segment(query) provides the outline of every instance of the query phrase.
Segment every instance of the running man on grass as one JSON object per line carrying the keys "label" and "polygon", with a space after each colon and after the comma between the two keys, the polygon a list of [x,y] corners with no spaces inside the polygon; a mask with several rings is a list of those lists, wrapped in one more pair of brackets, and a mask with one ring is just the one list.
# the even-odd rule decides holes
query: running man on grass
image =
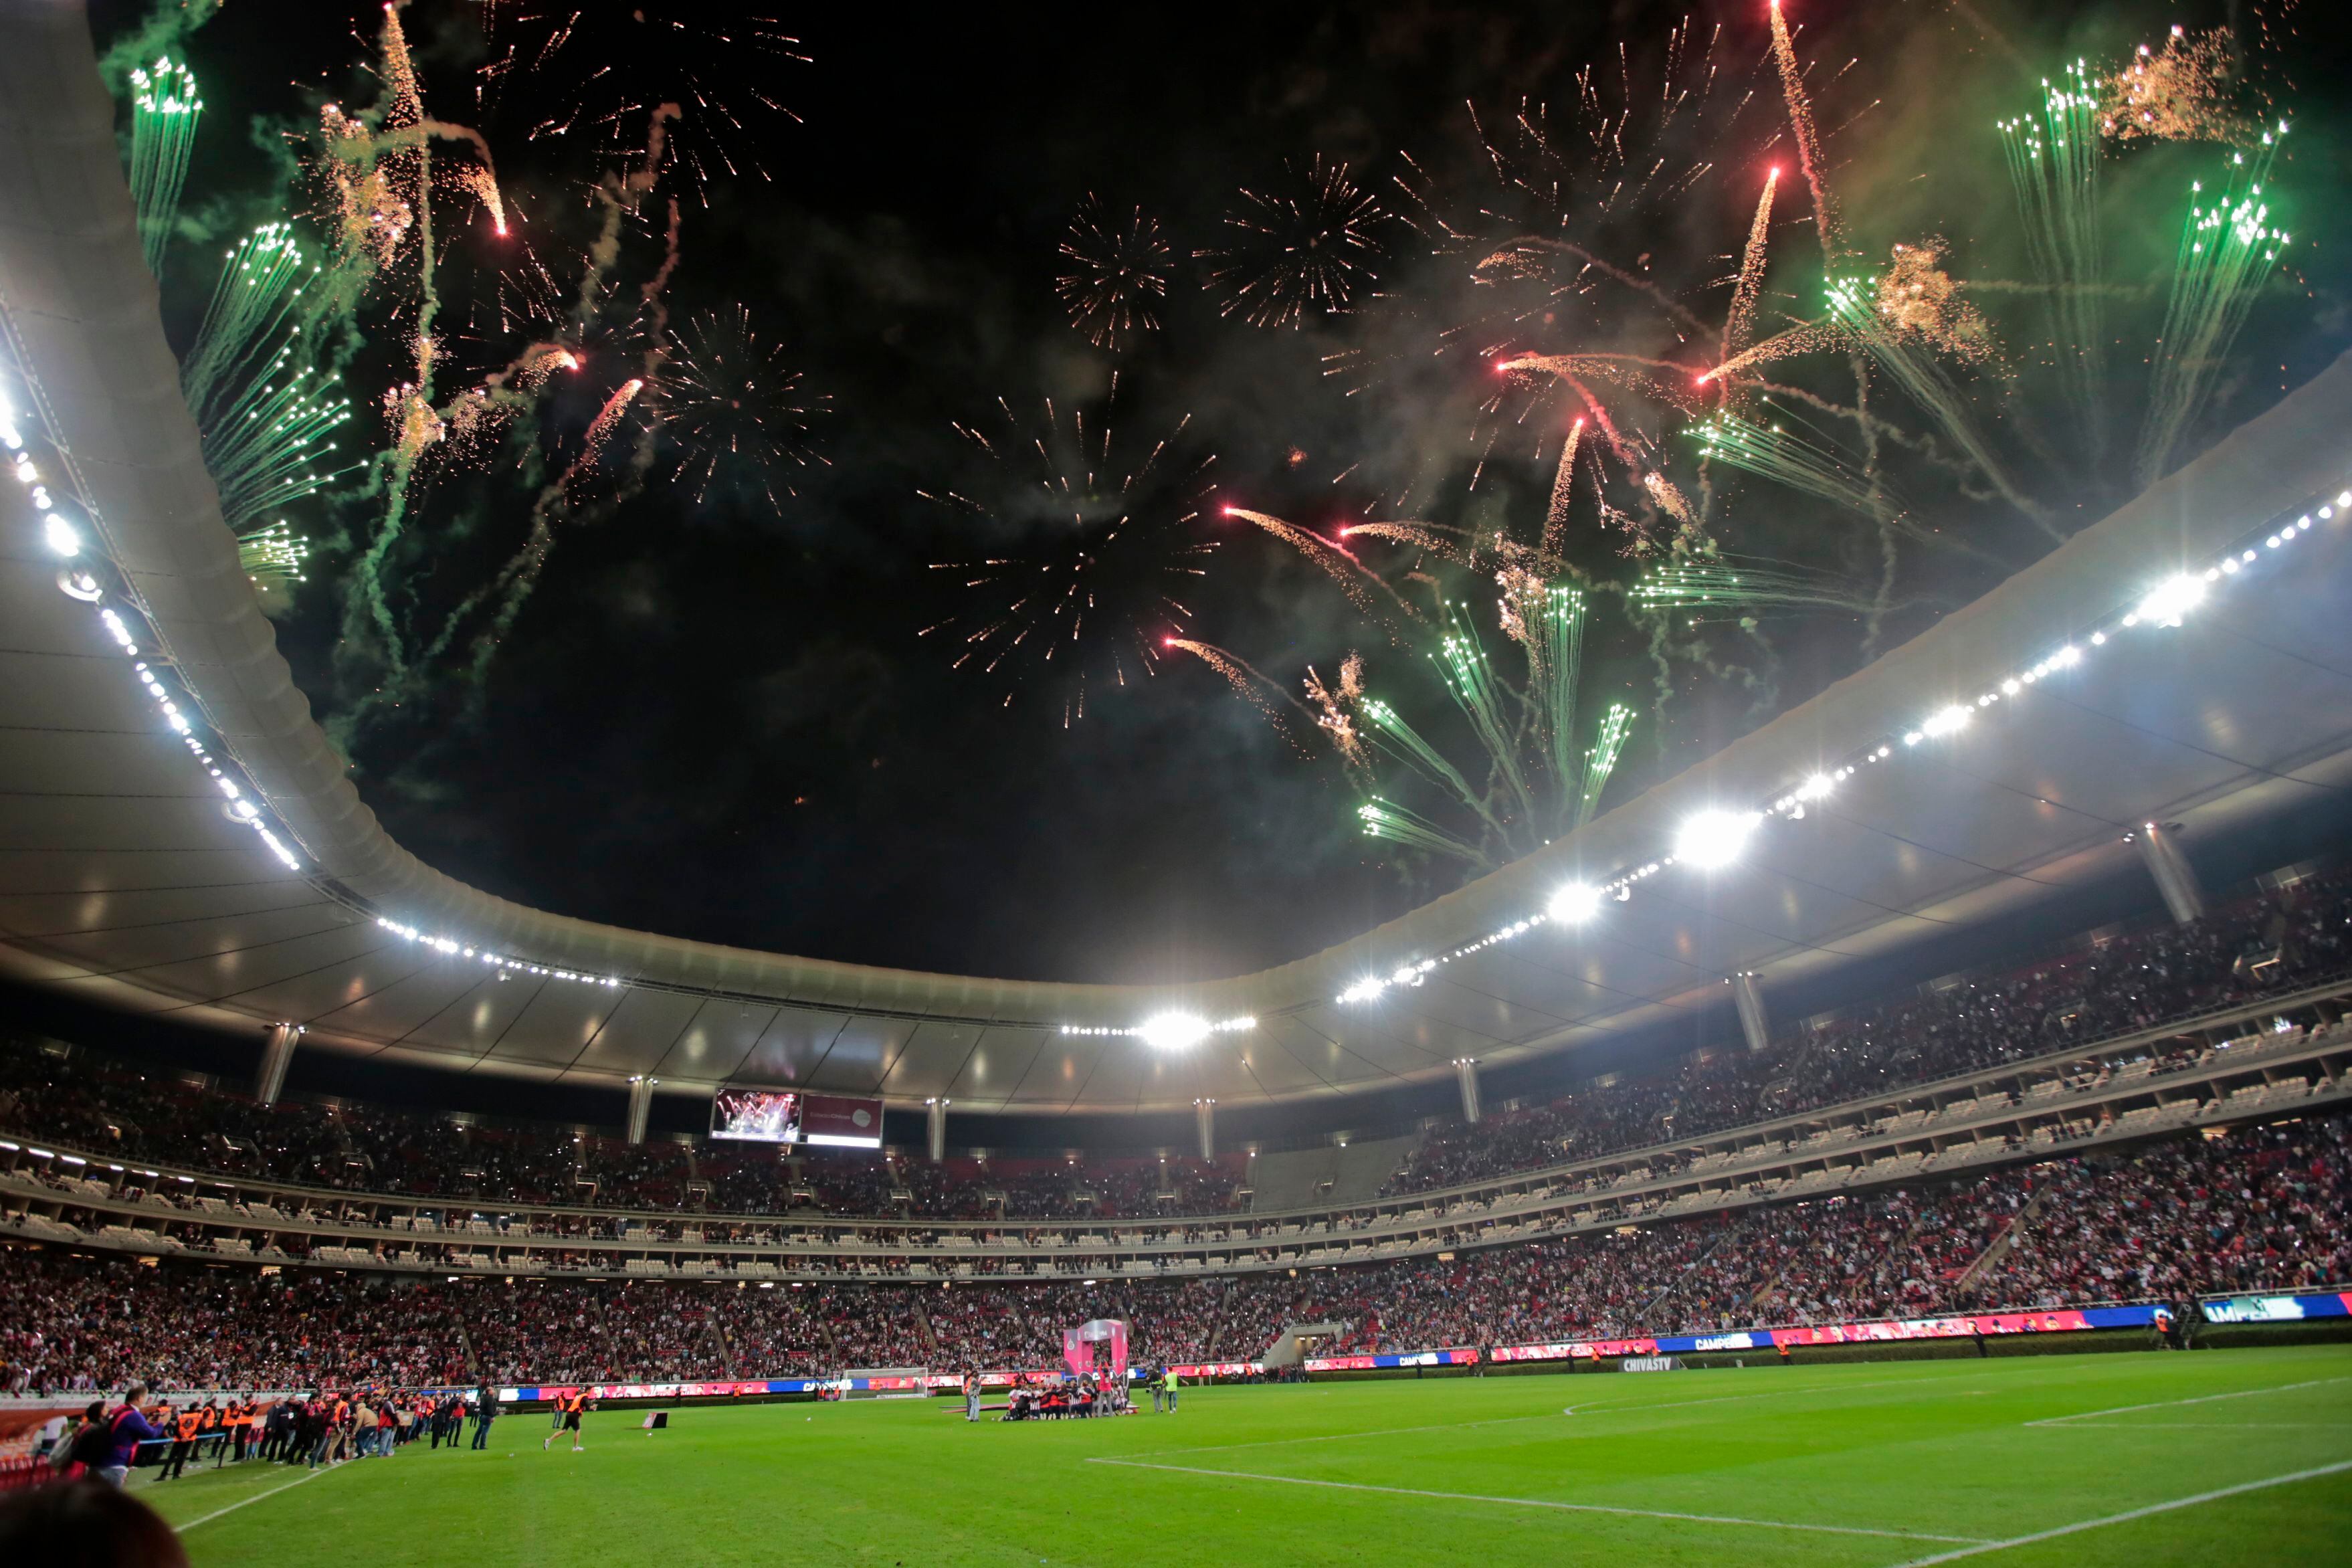
{"label": "running man on grass", "polygon": [[[558,1406],[560,1424],[557,1430],[571,1432],[572,1438],[572,1452],[585,1451],[580,1440],[583,1415],[587,1406],[584,1391],[575,1390],[559,1399]],[[542,1450],[547,1451],[557,1431],[551,1431],[543,1440]]]}

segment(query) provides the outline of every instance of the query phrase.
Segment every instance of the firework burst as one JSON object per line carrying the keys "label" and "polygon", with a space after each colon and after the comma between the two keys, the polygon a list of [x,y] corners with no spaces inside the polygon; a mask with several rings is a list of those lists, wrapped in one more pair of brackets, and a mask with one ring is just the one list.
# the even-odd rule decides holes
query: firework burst
{"label": "firework burst", "polygon": [[776,95],[776,79],[782,69],[811,58],[777,20],[706,0],[631,0],[583,5],[577,0],[523,0],[499,8],[494,37],[507,46],[483,70],[487,90],[545,89],[553,101],[530,132],[533,139],[577,136],[588,141],[600,159],[635,151],[650,116],[666,103],[677,109],[667,146],[707,200],[710,179],[747,174],[764,181],[770,177],[755,149],[755,132],[762,121],[799,119]]}
{"label": "firework burst", "polygon": [[677,474],[701,503],[715,482],[737,477],[763,495],[772,509],[782,511],[778,494],[796,496],[796,475],[827,461],[814,446],[814,424],[831,411],[830,396],[807,391],[802,373],[784,366],[782,347],[763,342],[752,326],[748,308],[739,305],[730,310],[695,315],[677,336],[655,392],[654,411],[677,454]]}
{"label": "firework burst", "polygon": [[2132,58],[2105,75],[2096,104],[2099,128],[2119,144],[2145,141],[2175,141],[2243,143],[2254,141],[2260,129],[2232,108],[2230,36],[2221,29],[2194,35],[2176,25],[2159,51],[2142,44]]}
{"label": "firework burst", "polygon": [[1119,688],[1156,672],[1171,639],[1185,639],[1192,610],[1185,602],[1216,545],[1197,531],[1214,458],[1191,447],[1188,415],[1139,457],[1120,441],[1113,422],[1117,382],[1100,409],[1062,411],[1047,399],[1037,421],[1024,421],[1003,399],[987,427],[955,426],[969,445],[973,471],[960,487],[917,492],[950,510],[983,541],[984,553],[934,565],[961,580],[972,607],[923,629],[955,647],[951,664],[1001,682],[1007,708],[1025,685],[1053,676],[1066,724],[1084,717],[1088,689],[1107,683]]}
{"label": "firework burst", "polygon": [[1283,180],[1266,190],[1242,189],[1243,206],[1225,216],[1223,244],[1194,254],[1209,264],[1209,283],[1225,295],[1219,311],[1264,329],[1297,328],[1307,321],[1342,312],[1376,277],[1373,268],[1384,251],[1379,234],[1390,218],[1378,201],[1353,180],[1346,163],[1327,163],[1318,153],[1305,166],[1286,163]]}
{"label": "firework burst", "polygon": [[1172,253],[1157,220],[1135,207],[1123,219],[1108,211],[1091,193],[1082,201],[1058,249],[1066,267],[1055,286],[1074,327],[1097,346],[1115,351],[1129,344],[1139,334],[1160,330],[1157,304],[1166,297]]}

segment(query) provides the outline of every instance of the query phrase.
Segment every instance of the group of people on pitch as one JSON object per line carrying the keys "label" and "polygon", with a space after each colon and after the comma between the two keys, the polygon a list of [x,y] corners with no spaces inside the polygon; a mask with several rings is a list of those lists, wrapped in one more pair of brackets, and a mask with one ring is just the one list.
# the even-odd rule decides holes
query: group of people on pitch
{"label": "group of people on pitch", "polygon": [[[1126,1378],[1087,1373],[1073,1376],[1066,1374],[1040,1385],[1018,1385],[1010,1392],[1003,1418],[1008,1420],[1081,1418],[1128,1414],[1134,1409]],[[1181,1376],[1172,1368],[1164,1366],[1155,1373],[1146,1373],[1142,1380],[1150,1387],[1155,1413],[1175,1411]],[[967,1373],[963,1385],[967,1420],[978,1420],[981,1409],[979,1375]]]}
{"label": "group of people on pitch", "polygon": [[226,1464],[251,1458],[314,1468],[362,1458],[386,1457],[416,1437],[428,1436],[432,1447],[457,1447],[468,1415],[475,1420],[473,1448],[483,1448],[498,1407],[494,1391],[484,1385],[474,1395],[325,1391],[270,1403],[228,1394],[174,1405],[134,1383],[110,1410],[103,1401],[93,1401],[69,1430],[61,1417],[44,1430],[36,1454],[68,1477],[89,1474],[120,1486],[134,1466],[154,1464],[159,1480],[179,1479],[191,1458]]}

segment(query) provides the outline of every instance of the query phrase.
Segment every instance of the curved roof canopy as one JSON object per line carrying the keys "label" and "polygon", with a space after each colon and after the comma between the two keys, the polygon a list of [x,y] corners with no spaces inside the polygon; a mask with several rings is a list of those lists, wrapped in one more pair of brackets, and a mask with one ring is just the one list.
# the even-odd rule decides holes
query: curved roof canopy
{"label": "curved roof canopy", "polygon": [[[1721,1002],[1727,975],[1758,970],[1769,984],[2018,910],[2116,868],[2128,830],[2155,819],[2201,828],[2294,806],[2352,783],[2352,635],[2345,517],[2292,524],[2352,478],[2352,359],[2339,363],[2183,470],[1911,643],[1545,851],[1321,954],[1186,990],[995,981],[803,960],[591,924],[493,898],[422,865],[382,831],[308,710],[237,561],[163,332],[85,25],[72,7],[45,5],[0,14],[0,383],[57,511],[42,513],[28,485],[0,481],[0,971],[121,1008],[246,1029],[291,1020],[312,1045],[436,1067],[616,1084],[650,1073],[680,1087],[747,1080],[979,1110],[1104,1112],[1363,1093],[1610,1037]],[[1666,862],[1694,813],[1771,808],[1737,858],[1713,872]],[[2174,628],[2125,619],[2158,583],[2215,572],[2206,600]],[[1540,919],[1563,885],[1610,882],[1654,866],[1581,923]],[[1254,1023],[1178,1041],[1122,1032],[1171,1014]],[[44,537],[50,515],[68,517],[85,537],[69,563]],[[282,860],[223,791],[217,770],[288,849]],[[90,572],[96,603],[60,591],[60,563]],[[1927,721],[1958,704],[1973,720],[1953,734]],[[1801,784],[1853,769],[1798,812]]]}

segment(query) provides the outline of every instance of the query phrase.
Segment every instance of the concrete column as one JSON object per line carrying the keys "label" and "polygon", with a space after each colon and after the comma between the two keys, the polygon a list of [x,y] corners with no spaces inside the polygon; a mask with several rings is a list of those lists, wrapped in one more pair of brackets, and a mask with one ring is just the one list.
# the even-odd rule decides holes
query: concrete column
{"label": "concrete column", "polygon": [[2178,923],[2189,923],[2201,917],[2207,908],[2200,882],[2179,847],[2171,826],[2149,822],[2132,837],[2169,911]]}
{"label": "concrete column", "polygon": [[1195,1100],[1195,1109],[1200,1156],[1204,1163],[1214,1160],[1214,1100],[1203,1098]]}
{"label": "concrete column", "polygon": [[1481,1120],[1482,1113],[1479,1084],[1475,1058],[1464,1058],[1454,1059],[1464,1121],[1475,1124]]}
{"label": "concrete column", "polygon": [[296,1045],[303,1032],[302,1027],[286,1022],[273,1026],[256,1075],[253,1098],[264,1106],[274,1105],[279,1096]]}
{"label": "concrete column", "polygon": [[648,1125],[653,1089],[658,1079],[645,1075],[635,1075],[629,1081],[625,1142],[632,1145],[643,1144]]}
{"label": "concrete column", "polygon": [[1741,972],[1731,978],[1734,1000],[1746,1042],[1752,1054],[1764,1051],[1769,1046],[1769,1022],[1755,972]]}
{"label": "concrete column", "polygon": [[944,1161],[946,1148],[946,1118],[950,1100],[944,1098],[934,1098],[926,1100],[928,1156],[934,1164]]}

